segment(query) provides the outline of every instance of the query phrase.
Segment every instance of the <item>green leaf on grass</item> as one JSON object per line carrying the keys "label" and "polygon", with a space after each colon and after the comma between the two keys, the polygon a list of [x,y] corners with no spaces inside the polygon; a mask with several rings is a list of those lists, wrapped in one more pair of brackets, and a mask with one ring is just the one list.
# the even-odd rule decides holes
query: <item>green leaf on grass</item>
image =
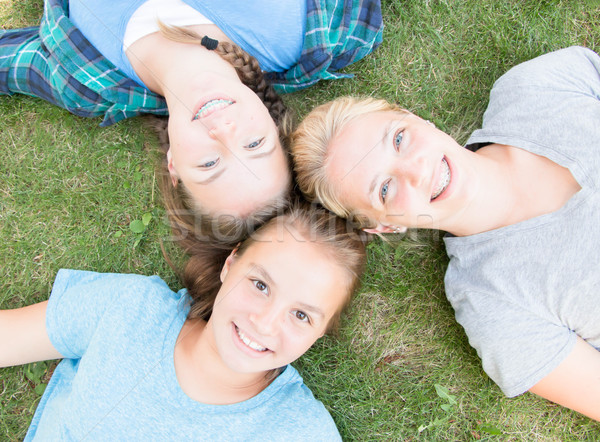
{"label": "green leaf on grass", "polygon": [[24,368],[24,373],[27,378],[32,382],[36,384],[40,383],[42,378],[45,374],[49,365],[44,361],[37,362],[28,364]]}
{"label": "green leaf on grass", "polygon": [[151,213],[145,213],[142,217],[142,221],[145,226],[149,226],[148,225],[153,217]]}
{"label": "green leaf on grass", "polygon": [[34,389],[35,393],[39,395],[39,396],[43,395],[44,392],[47,386],[47,384],[46,383],[42,383],[37,385],[36,385]]}
{"label": "green leaf on grass", "polygon": [[501,430],[496,427],[492,425],[487,424],[483,424],[478,428],[482,431],[492,435],[501,435],[503,434]]}
{"label": "green leaf on grass", "polygon": [[116,238],[118,238],[122,236],[123,234],[123,232],[121,231],[116,231],[113,236]]}
{"label": "green leaf on grass", "polygon": [[454,396],[449,393],[449,389],[439,384],[434,384],[435,387],[437,395],[441,398],[447,400],[449,404],[455,404],[456,400],[455,396]]}
{"label": "green leaf on grass", "polygon": [[140,220],[132,220],[130,224],[130,230],[134,233],[138,234],[143,233],[146,229],[146,225]]}

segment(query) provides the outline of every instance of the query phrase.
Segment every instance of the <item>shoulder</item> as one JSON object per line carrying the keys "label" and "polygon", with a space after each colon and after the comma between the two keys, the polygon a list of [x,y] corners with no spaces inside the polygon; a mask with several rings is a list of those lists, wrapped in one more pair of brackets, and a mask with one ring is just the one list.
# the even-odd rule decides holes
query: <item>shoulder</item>
{"label": "shoulder", "polygon": [[543,55],[515,66],[496,81],[491,91],[488,106],[484,114],[482,128],[474,132],[467,142],[468,147],[474,149],[485,143],[495,143],[511,145],[548,158],[564,167],[569,168],[579,182],[588,181],[584,174],[595,173],[598,149],[594,149],[600,128],[597,122],[600,117],[600,57],[590,49],[574,46]]}
{"label": "shoulder", "polygon": [[277,395],[274,401],[274,409],[281,414],[281,418],[286,422],[286,427],[301,440],[340,440],[339,433],[331,415],[320,401],[316,399],[310,389],[305,385],[301,376],[292,366],[288,365],[283,373],[273,382],[278,384]]}
{"label": "shoulder", "polygon": [[147,339],[149,332],[156,332],[161,324],[169,324],[176,315],[186,316],[188,311],[186,291],[176,293],[170,290],[166,283],[156,276],[101,273],[72,270],[60,270],[57,275],[48,304],[46,315],[46,324],[49,337],[57,349],[65,356],[72,358],[79,358],[86,352],[95,335],[104,335],[103,342],[113,340],[114,336],[130,336],[146,323],[146,331],[142,332],[143,339]]}
{"label": "shoulder", "polygon": [[278,92],[290,92],[308,87],[323,79],[345,78],[350,75],[337,73],[338,70],[361,59],[378,47],[382,41],[383,25],[380,0],[347,0],[334,2],[327,0],[307,0],[306,29],[301,54],[295,65],[285,72],[273,74],[269,77]]}
{"label": "shoulder", "polygon": [[581,83],[586,84],[599,81],[600,57],[592,50],[579,46],[573,46],[542,55],[514,66],[497,80],[494,87],[525,85],[536,87],[544,87],[557,86],[562,89],[571,85],[581,87]]}
{"label": "shoulder", "polygon": [[113,304],[123,306],[128,310],[137,306],[142,305],[146,308],[162,309],[166,304],[177,303],[183,297],[184,291],[177,293],[171,290],[165,282],[158,276],[148,276],[133,274],[100,273],[88,271],[61,269],[57,275],[53,287],[51,297],[55,302],[76,302],[80,304],[94,305],[102,304],[107,307]]}
{"label": "shoulder", "polygon": [[138,288],[161,292],[171,292],[170,288],[159,276],[155,275],[149,276],[137,274],[115,273],[102,273],[82,270],[62,269],[58,271],[54,284],[54,288],[65,290],[83,286],[92,287],[101,287],[112,288],[121,291],[130,290]]}

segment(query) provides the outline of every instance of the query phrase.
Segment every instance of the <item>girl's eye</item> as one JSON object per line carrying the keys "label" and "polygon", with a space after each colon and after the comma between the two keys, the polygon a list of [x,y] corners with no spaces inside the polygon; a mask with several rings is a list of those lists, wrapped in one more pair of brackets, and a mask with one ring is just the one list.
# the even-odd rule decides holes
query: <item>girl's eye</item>
{"label": "girl's eye", "polygon": [[265,294],[268,294],[268,287],[263,281],[259,280],[252,280],[253,283],[256,288],[260,291]]}
{"label": "girl's eye", "polygon": [[199,166],[200,168],[205,169],[209,169],[214,167],[218,164],[219,160],[220,159],[215,159],[217,160],[212,160],[205,163]]}
{"label": "girl's eye", "polygon": [[382,185],[380,192],[380,198],[383,204],[385,202],[388,191],[389,185],[389,180]]}
{"label": "girl's eye", "polygon": [[264,137],[261,138],[243,147],[246,149],[250,149],[249,150],[255,149],[262,145],[263,141],[264,141]]}
{"label": "girl's eye", "polygon": [[310,320],[307,314],[299,310],[295,310],[297,311],[294,311],[294,315],[296,318],[297,319],[303,322],[310,322]]}
{"label": "girl's eye", "polygon": [[395,135],[394,138],[394,148],[397,150],[399,150],[400,144],[402,143],[403,135],[403,130],[399,130]]}

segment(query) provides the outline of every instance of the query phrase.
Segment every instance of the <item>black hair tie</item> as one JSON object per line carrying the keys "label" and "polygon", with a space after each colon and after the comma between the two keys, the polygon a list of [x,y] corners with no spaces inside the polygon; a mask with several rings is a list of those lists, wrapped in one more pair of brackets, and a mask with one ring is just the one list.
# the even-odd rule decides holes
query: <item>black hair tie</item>
{"label": "black hair tie", "polygon": [[218,44],[218,40],[213,39],[207,36],[204,36],[201,41],[201,45],[205,47],[205,48],[209,50],[213,50],[217,48]]}

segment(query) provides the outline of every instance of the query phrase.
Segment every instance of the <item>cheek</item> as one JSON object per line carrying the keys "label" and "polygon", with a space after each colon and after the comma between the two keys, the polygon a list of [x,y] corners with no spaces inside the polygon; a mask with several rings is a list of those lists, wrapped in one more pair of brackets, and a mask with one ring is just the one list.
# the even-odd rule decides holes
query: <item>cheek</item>
{"label": "cheek", "polygon": [[240,316],[246,317],[260,307],[259,303],[260,297],[252,292],[251,288],[245,287],[240,287],[245,283],[237,281],[240,283],[235,286],[231,285],[223,285],[215,302],[213,311],[218,312],[219,315],[235,316],[239,317]]}
{"label": "cheek", "polygon": [[200,124],[198,125],[191,125],[189,121],[180,121],[170,120],[168,128],[169,143],[172,149],[176,151],[180,154],[189,155],[193,153],[202,153],[207,147],[202,148],[202,146],[209,146],[212,139],[210,137],[206,128]]}
{"label": "cheek", "polygon": [[303,354],[317,341],[321,334],[314,330],[301,330],[301,327],[294,327],[292,330],[288,331],[286,340],[290,345],[288,352],[294,355],[296,359]]}
{"label": "cheek", "polygon": [[224,315],[228,315],[236,311],[236,307],[243,301],[239,299],[239,294],[234,290],[230,287],[223,285],[220,290],[215,300],[213,308],[213,313],[220,316]]}

